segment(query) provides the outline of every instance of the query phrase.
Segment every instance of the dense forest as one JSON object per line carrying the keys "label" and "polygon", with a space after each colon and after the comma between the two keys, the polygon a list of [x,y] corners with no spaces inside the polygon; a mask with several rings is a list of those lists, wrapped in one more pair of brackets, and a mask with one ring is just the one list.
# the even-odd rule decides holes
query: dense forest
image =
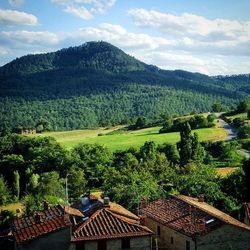
{"label": "dense forest", "polygon": [[[215,122],[216,117],[213,113],[206,117],[201,115],[196,115],[185,117],[180,117],[173,120],[168,116],[163,126],[166,131],[180,131],[180,140],[174,144],[163,143],[158,145],[151,141],[147,141],[140,147],[112,152],[102,145],[94,144],[79,144],[68,150],[59,144],[54,138],[39,136],[33,137],[20,135],[12,133],[0,136],[0,206],[15,202],[20,202],[25,205],[25,213],[28,214],[41,209],[44,200],[48,201],[50,205],[63,204],[78,202],[84,192],[98,190],[116,202],[136,213],[141,198],[152,200],[172,194],[183,194],[194,197],[204,193],[207,202],[237,218],[242,220],[244,202],[250,201],[250,161],[245,155],[249,149],[250,127],[248,123],[250,116],[250,100],[241,100],[235,109],[223,114],[223,118],[236,128],[237,124],[238,137],[230,141],[200,141],[196,132],[191,129],[210,126]],[[0,230],[8,227],[8,223],[15,214],[7,210],[0,212]],[[144,118],[138,118],[134,130],[145,126]],[[233,167],[231,174],[221,175],[219,170]],[[238,122],[239,116],[242,122],[239,127]],[[213,106],[219,109],[219,104]],[[68,192],[64,192],[67,184],[67,188]],[[246,153],[242,156],[242,150]]]}
{"label": "dense forest", "polygon": [[220,102],[228,108],[249,95],[249,75],[221,77],[211,77],[197,73],[192,73],[180,70],[171,71],[159,69],[155,66],[145,64],[126,54],[121,50],[105,42],[90,42],[78,47],[73,47],[52,53],[24,56],[9,63],[0,68],[0,129],[24,127],[34,127],[41,123],[46,124],[46,129],[57,130],[65,130],[112,125],[122,123],[128,123],[131,118],[142,116],[152,120],[164,113],[171,113],[184,114],[193,111],[209,111],[213,103]]}
{"label": "dense forest", "polygon": [[[206,195],[206,200],[217,207],[236,216],[240,215],[243,204],[247,199],[249,188],[249,165],[250,161],[242,162],[244,158],[237,153],[238,144],[234,142],[207,142],[199,143],[197,133],[191,133],[191,127],[187,121],[180,129],[181,139],[177,144],[167,144],[157,145],[153,142],[147,141],[141,148],[131,148],[127,150],[112,153],[106,148],[100,145],[80,144],[68,151],[58,144],[53,138],[45,137],[29,137],[13,134],[0,137],[0,205],[16,201],[22,201],[26,206],[26,213],[41,209],[43,199],[47,200],[51,205],[61,203],[74,202],[79,200],[83,192],[94,190],[101,190],[113,200],[135,212],[141,198],[146,197],[151,200],[171,194],[178,193],[195,196],[202,193]],[[234,173],[224,178],[219,177],[216,173],[216,168],[225,164],[231,166],[237,164],[238,168]],[[69,185],[69,201],[65,195],[65,181],[67,177]]]}

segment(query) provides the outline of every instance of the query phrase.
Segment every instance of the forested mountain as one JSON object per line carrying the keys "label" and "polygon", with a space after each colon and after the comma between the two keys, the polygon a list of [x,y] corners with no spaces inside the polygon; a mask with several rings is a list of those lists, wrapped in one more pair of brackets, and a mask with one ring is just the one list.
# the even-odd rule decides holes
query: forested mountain
{"label": "forested mountain", "polygon": [[210,110],[212,104],[219,101],[227,105],[231,105],[248,96],[250,92],[249,85],[249,75],[228,77],[211,77],[197,73],[192,73],[180,70],[171,71],[159,69],[155,66],[148,65],[126,54],[115,46],[105,42],[89,42],[77,47],[72,47],[51,53],[24,56],[0,67],[0,128],[33,127],[42,120],[47,122],[53,130],[75,129],[115,124],[127,121],[131,118],[143,115],[150,119],[157,117],[162,113],[174,113],[183,114],[193,110],[200,111]]}

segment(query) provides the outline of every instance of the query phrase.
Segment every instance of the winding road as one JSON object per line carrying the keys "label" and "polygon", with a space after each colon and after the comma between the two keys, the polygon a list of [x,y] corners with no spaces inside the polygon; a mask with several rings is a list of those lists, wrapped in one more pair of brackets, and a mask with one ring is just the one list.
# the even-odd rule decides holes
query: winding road
{"label": "winding road", "polygon": [[[217,120],[217,124],[222,128],[228,133],[228,136],[223,140],[225,141],[229,141],[236,138],[237,136],[237,132],[233,129],[232,129],[230,125],[222,119],[220,118],[222,114],[223,113],[216,113]],[[247,151],[243,149],[240,149],[236,151],[238,152],[238,153],[247,159],[249,159],[250,157],[250,152]]]}

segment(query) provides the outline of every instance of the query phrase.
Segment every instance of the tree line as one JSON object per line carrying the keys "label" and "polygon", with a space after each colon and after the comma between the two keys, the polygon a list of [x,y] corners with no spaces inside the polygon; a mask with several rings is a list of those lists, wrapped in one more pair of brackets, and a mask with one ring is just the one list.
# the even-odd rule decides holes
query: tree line
{"label": "tree line", "polygon": [[[114,201],[136,212],[139,200],[144,197],[152,200],[169,194],[178,193],[194,196],[205,194],[208,202],[223,210],[237,216],[244,201],[248,200],[249,184],[249,160],[242,165],[242,158],[237,153],[237,145],[232,142],[206,142],[200,143],[197,134],[192,133],[190,125],[187,121],[181,128],[181,139],[176,145],[172,144],[157,145],[153,142],[146,142],[141,148],[131,148],[127,150],[112,153],[102,145],[80,144],[68,151],[58,144],[53,138],[45,137],[38,137],[32,138],[14,134],[0,137],[0,204],[21,200],[26,204],[27,213],[41,209],[43,200],[47,200],[51,205],[59,203],[64,204],[78,201],[84,192],[95,189],[101,190]],[[236,172],[225,178],[219,178],[215,171],[218,162],[230,164],[236,160],[239,168]],[[68,178],[69,201],[65,192],[65,178]]]}

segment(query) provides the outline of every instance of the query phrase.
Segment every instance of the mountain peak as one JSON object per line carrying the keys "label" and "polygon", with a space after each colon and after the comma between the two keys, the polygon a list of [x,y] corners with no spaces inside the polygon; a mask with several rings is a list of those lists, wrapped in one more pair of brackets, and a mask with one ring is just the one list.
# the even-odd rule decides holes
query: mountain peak
{"label": "mountain peak", "polygon": [[59,50],[58,51],[49,53],[24,56],[13,61],[0,68],[0,72],[6,75],[11,71],[11,73],[24,75],[46,71],[63,69],[88,70],[94,70],[104,72],[117,73],[146,70],[147,65],[128,55],[120,49],[109,43],[104,41],[90,41],[92,42],[87,42],[79,46],[71,47]]}

